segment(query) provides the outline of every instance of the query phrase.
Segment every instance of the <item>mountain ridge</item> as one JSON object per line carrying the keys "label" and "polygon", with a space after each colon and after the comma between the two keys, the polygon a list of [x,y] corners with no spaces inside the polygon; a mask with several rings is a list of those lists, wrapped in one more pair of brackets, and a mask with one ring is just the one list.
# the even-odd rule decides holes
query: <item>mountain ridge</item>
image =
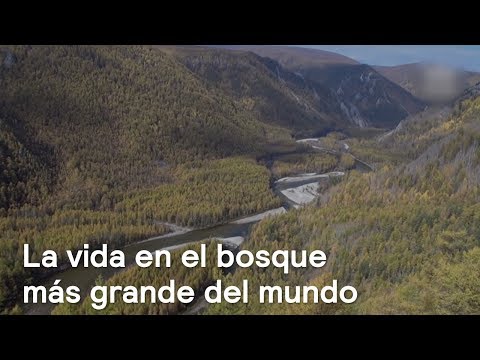
{"label": "mountain ridge", "polygon": [[293,46],[269,45],[230,45],[216,46],[216,45],[212,47],[242,51],[250,51],[264,57],[269,57],[277,59],[281,65],[290,68],[301,66],[340,64],[359,64],[359,62],[353,59],[335,52],[330,51]]}
{"label": "mountain ridge", "polygon": [[338,54],[321,50],[281,46],[244,46],[225,46],[224,48],[254,52],[262,56],[274,59],[291,71],[302,76],[310,82],[329,89],[336,99],[338,109],[353,126],[366,127],[380,127],[393,128],[404,118],[412,114],[419,112],[425,108],[426,104],[406,90],[377,72],[374,68],[366,64],[361,64],[354,60]]}

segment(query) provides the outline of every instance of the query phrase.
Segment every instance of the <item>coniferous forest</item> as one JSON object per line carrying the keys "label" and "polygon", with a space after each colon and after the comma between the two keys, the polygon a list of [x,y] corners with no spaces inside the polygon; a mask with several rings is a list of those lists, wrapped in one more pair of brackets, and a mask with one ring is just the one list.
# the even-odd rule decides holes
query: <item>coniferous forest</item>
{"label": "coniferous forest", "polygon": [[[113,249],[172,232],[172,224],[193,229],[204,229],[287,205],[274,186],[277,179],[311,173],[344,172],[344,176],[320,187],[321,193],[313,202],[256,222],[240,247],[252,251],[286,249],[324,250],[329,260],[323,269],[297,269],[286,275],[280,269],[238,268],[233,271],[217,270],[210,255],[207,268],[186,269],[177,265],[167,270],[128,268],[101,282],[111,285],[166,285],[171,278],[200,292],[219,278],[227,285],[240,285],[243,279],[249,279],[252,293],[262,284],[323,286],[335,279],[356,287],[360,297],[350,305],[304,304],[260,304],[253,295],[249,304],[212,304],[201,310],[206,314],[480,314],[480,96],[478,85],[465,90],[452,101],[413,112],[394,124],[352,120],[353,111],[343,112],[347,100],[319,75],[311,79],[275,60],[246,51],[197,47],[117,46],[24,46],[0,46],[0,279],[0,313],[23,313],[21,295],[24,284],[37,284],[50,274],[44,270],[23,268],[23,244],[29,243],[36,261],[48,248],[61,253],[88,243],[94,248],[106,243]],[[176,314],[188,312],[190,307],[179,304],[111,304],[102,311],[92,310],[88,297],[82,304],[57,306],[52,314]],[[392,106],[401,107],[405,96],[386,95]],[[376,93],[366,85],[357,91],[365,97]],[[359,161],[368,165],[368,171],[357,166]],[[314,143],[296,141],[303,138],[312,138]],[[388,83],[394,94],[402,92]],[[216,244],[209,241],[210,253]]]}

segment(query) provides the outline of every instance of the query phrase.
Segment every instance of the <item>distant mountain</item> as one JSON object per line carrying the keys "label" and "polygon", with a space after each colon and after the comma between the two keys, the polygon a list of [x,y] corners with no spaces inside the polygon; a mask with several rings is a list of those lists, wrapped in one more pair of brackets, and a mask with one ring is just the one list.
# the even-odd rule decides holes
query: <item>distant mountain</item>
{"label": "distant mountain", "polygon": [[426,104],[398,85],[380,74],[371,66],[360,64],[354,60],[344,56],[326,51],[284,46],[245,46],[227,46],[231,49],[249,51],[274,59],[289,70],[301,76],[310,83],[330,90],[335,98],[335,102],[339,107],[339,111],[351,124],[361,127],[378,127],[389,128],[394,127],[404,118],[425,109]]}
{"label": "distant mountain", "polygon": [[394,127],[404,118],[422,111],[425,107],[424,103],[402,88],[381,75],[368,65],[332,65],[322,69],[314,68],[305,71],[305,77],[329,87],[334,90],[341,105],[341,110],[351,122],[361,127],[370,126],[384,128]]}
{"label": "distant mountain", "polygon": [[453,69],[433,64],[415,63],[397,66],[374,66],[375,70],[393,82],[394,82],[424,101],[431,104],[439,103],[444,104],[448,103],[454,100],[466,89],[474,85],[480,81],[480,73]]}

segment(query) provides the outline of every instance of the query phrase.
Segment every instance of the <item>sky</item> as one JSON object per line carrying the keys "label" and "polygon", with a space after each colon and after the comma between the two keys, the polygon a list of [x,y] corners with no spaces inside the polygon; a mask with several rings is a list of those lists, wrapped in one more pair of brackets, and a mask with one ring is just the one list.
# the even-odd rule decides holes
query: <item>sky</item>
{"label": "sky", "polygon": [[301,47],[306,47],[336,52],[352,58],[362,63],[366,63],[372,65],[383,65],[390,66],[418,62],[423,62],[440,64],[473,71],[480,71],[480,45],[301,45]]}

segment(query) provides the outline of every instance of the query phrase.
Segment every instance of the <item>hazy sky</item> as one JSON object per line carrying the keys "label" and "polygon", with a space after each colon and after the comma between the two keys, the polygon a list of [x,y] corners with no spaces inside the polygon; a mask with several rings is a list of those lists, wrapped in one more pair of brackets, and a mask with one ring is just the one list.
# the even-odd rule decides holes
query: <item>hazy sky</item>
{"label": "hazy sky", "polygon": [[415,62],[428,62],[451,66],[480,72],[480,45],[300,45],[303,47],[307,47],[336,52],[352,58],[362,63],[367,63],[373,65],[396,65]]}

